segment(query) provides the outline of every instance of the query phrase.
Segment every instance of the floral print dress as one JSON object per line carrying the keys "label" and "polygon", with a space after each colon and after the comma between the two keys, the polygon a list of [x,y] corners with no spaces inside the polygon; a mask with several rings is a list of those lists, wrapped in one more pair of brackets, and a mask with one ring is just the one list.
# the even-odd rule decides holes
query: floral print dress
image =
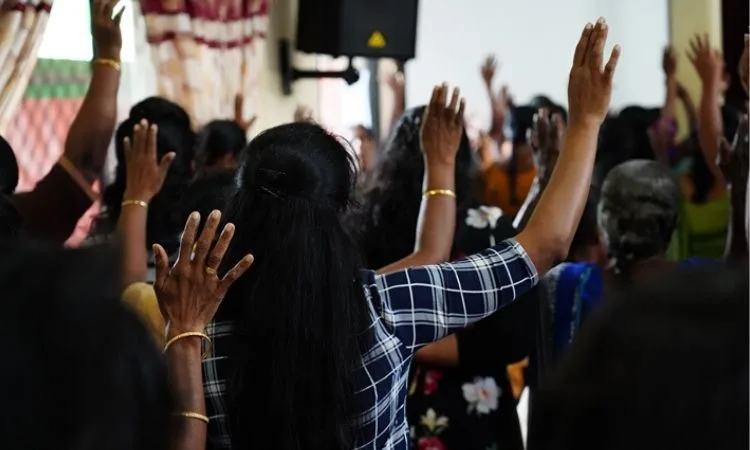
{"label": "floral print dress", "polygon": [[[533,333],[526,325],[530,322],[520,315],[533,314],[534,310],[529,308],[533,303],[522,298],[500,312],[457,334],[459,363],[457,367],[434,367],[414,362],[410,376],[410,387],[407,402],[407,415],[411,431],[413,448],[420,450],[522,450],[523,446],[514,397],[507,376],[507,365],[522,360],[527,356]],[[455,260],[492,245],[516,234],[510,217],[506,217],[498,207],[479,206],[467,209],[463,221],[458,223],[453,252]]]}

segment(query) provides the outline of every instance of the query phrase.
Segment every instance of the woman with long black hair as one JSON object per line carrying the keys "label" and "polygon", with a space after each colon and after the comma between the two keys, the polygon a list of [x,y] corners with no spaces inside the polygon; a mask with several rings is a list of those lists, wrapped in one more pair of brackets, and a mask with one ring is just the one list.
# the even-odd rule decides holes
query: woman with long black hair
{"label": "woman with long black hair", "polygon": [[[229,221],[215,247],[222,247],[235,234],[226,259],[246,269],[254,255],[254,265],[227,290],[221,288],[243,271],[221,264],[224,252],[209,249],[220,220],[219,212],[210,215],[193,252],[193,243],[200,218],[192,214],[183,235],[180,256],[174,268],[169,271],[167,253],[157,245],[156,294],[169,325],[167,339],[172,382],[179,395],[181,428],[176,447],[184,450],[204,448],[207,432],[209,447],[226,449],[258,446],[285,449],[407,449],[409,440],[404,408],[408,370],[415,351],[498,310],[532,287],[541,274],[566,255],[588,193],[599,127],[607,113],[619,47],[615,48],[607,65],[602,68],[607,27],[603,19],[585,28],[577,47],[569,84],[570,124],[561,156],[549,186],[523,232],[459,262],[397,270],[383,274],[362,270],[355,245],[342,224],[354,183],[355,163],[341,142],[314,124],[290,124],[267,130],[249,143],[238,190],[225,218]],[[462,120],[456,92],[446,108],[447,87],[436,87],[422,127],[425,157],[441,161],[444,186],[427,173],[423,201],[425,222],[443,222],[455,215],[452,173]],[[213,354],[200,365],[201,349],[196,345],[204,327],[214,346]],[[421,228],[420,246],[434,230]],[[210,319],[226,293],[214,320]]]}

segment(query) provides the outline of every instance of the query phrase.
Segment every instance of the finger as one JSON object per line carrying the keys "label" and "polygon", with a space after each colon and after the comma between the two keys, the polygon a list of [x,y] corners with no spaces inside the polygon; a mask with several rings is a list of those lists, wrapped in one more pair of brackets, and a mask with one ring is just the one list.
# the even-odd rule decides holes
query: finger
{"label": "finger", "polygon": [[453,117],[455,117],[456,109],[458,105],[460,94],[460,89],[456,87],[456,88],[453,89],[449,105],[447,110],[449,114]]}
{"label": "finger", "polygon": [[710,49],[710,40],[709,36],[707,32],[704,32],[703,35],[701,43],[701,47],[705,50],[707,50],[709,47]]}
{"label": "finger", "polygon": [[106,2],[106,0],[94,0],[93,11],[95,16],[101,16],[104,7]]}
{"label": "finger", "polygon": [[603,18],[599,18],[596,25],[594,36],[591,41],[591,53],[589,61],[589,64],[598,71],[601,71],[603,63],[603,54],[608,34],[608,26]]}
{"label": "finger", "polygon": [[206,267],[214,269],[218,269],[224,257],[234,235],[235,227],[232,223],[227,223],[224,227],[214,247],[210,253],[206,261]]}
{"label": "finger", "polygon": [[140,153],[144,152],[146,143],[144,137],[145,139],[143,132],[148,129],[148,121],[142,120],[134,126],[133,133],[133,150],[135,155],[140,155]]}
{"label": "finger", "polygon": [[131,142],[130,138],[126,136],[123,141],[123,151],[126,162],[127,161],[131,158]]}
{"label": "finger", "polygon": [[243,258],[231,269],[227,272],[225,276],[221,279],[220,284],[220,292],[225,293],[233,283],[239,279],[250,267],[253,263],[254,259],[253,255],[249,254]]}
{"label": "finger", "polygon": [[220,211],[214,210],[209,215],[195,247],[194,261],[202,268],[205,263],[206,258],[213,242],[221,217]]}
{"label": "finger", "polygon": [[182,271],[187,271],[191,261],[196,232],[200,221],[200,214],[197,212],[192,212],[188,218],[181,238],[178,260],[175,266]]}
{"label": "finger", "polygon": [[583,65],[585,61],[585,53],[588,46],[588,42],[590,38],[591,32],[593,27],[591,23],[587,23],[584,28],[575,49],[574,58],[574,65],[579,66]]}
{"label": "finger", "polygon": [[615,45],[612,50],[611,54],[604,68],[604,75],[608,78],[606,79],[612,80],[613,76],[614,76],[621,52],[621,48],[619,45]]}
{"label": "finger", "polygon": [[457,113],[455,117],[456,123],[458,125],[463,125],[463,123],[465,111],[466,102],[464,98],[461,98],[459,104],[459,108]]}
{"label": "finger", "polygon": [[168,276],[169,272],[169,263],[167,254],[165,250],[161,245],[157,244],[153,244],[152,249],[154,256],[154,260],[155,268],[156,272],[155,283],[154,283],[157,288],[162,286],[166,280]]}
{"label": "finger", "polygon": [[105,1],[101,11],[104,18],[109,19],[113,18],[112,17],[112,12],[114,7],[117,2],[116,0],[107,0],[109,1]]}
{"label": "finger", "polygon": [[438,91],[437,105],[441,113],[445,108],[448,88],[447,83],[443,83]]}
{"label": "finger", "polygon": [[442,86],[436,85],[433,89],[430,100],[426,113],[428,114],[433,111],[437,111],[438,107],[438,102],[439,94],[441,87]]}
{"label": "finger", "polygon": [[176,157],[176,153],[170,152],[164,155],[159,163],[159,171],[161,175],[162,180],[166,177],[170,167]]}
{"label": "finger", "polygon": [[152,124],[148,129],[145,137],[146,141],[145,143],[146,149],[146,153],[150,161],[157,161],[157,141],[158,127],[156,124]]}

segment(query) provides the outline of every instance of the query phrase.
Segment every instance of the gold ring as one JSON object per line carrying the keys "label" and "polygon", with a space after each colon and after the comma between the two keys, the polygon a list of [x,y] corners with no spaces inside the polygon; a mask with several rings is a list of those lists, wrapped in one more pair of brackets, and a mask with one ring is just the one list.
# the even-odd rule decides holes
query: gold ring
{"label": "gold ring", "polygon": [[205,270],[206,273],[210,275],[216,275],[217,273],[216,269],[210,268],[211,267],[206,267]]}

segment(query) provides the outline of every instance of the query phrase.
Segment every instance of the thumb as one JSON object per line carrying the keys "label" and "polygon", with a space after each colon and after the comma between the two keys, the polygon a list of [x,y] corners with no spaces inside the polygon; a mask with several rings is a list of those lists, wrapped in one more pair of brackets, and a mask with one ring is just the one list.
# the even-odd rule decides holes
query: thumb
{"label": "thumb", "polygon": [[168,171],[172,163],[176,157],[176,152],[170,152],[163,156],[159,164],[159,170],[162,178],[166,177]]}
{"label": "thumb", "polygon": [[157,289],[162,287],[166,280],[169,274],[169,268],[168,257],[164,248],[158,244],[153,244],[152,249],[154,256],[155,270],[156,268],[155,286]]}

